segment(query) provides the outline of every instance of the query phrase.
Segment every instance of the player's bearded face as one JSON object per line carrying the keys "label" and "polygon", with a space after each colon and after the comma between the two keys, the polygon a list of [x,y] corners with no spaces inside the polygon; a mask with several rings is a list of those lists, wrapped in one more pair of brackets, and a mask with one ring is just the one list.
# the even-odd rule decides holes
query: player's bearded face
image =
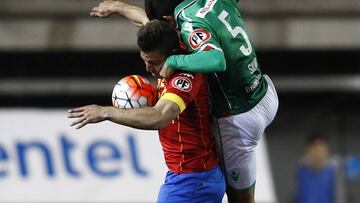
{"label": "player's bearded face", "polygon": [[166,58],[166,56],[161,54],[159,51],[153,51],[145,52],[141,51],[140,54],[140,55],[144,62],[146,66],[146,71],[150,72],[154,77],[159,78],[160,78],[160,76],[159,74],[165,62]]}

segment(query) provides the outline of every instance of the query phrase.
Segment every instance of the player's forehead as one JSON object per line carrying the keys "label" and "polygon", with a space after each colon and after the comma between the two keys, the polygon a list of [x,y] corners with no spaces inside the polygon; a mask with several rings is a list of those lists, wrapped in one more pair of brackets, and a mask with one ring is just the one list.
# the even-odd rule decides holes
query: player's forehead
{"label": "player's forehead", "polygon": [[147,51],[149,52],[140,51],[141,58],[144,60],[149,61],[153,61],[160,60],[166,57],[164,56],[160,53],[160,52],[156,50],[157,51]]}

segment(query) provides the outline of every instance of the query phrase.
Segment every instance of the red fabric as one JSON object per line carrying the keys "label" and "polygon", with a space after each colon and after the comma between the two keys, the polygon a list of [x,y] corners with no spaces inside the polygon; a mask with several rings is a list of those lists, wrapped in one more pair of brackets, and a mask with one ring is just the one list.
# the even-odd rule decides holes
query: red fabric
{"label": "red fabric", "polygon": [[179,42],[181,51],[185,54],[188,53],[186,45],[183,41],[180,40]]}
{"label": "red fabric", "polygon": [[[214,139],[211,128],[212,119],[209,112],[209,105],[208,90],[205,75],[196,73],[177,73],[172,76],[169,81],[160,81],[158,89],[160,95],[166,92],[175,94],[182,98],[187,107],[180,115],[167,126],[159,131],[160,142],[161,142],[165,157],[166,164],[171,171],[175,173],[187,173],[207,170],[212,168],[219,163],[215,150],[215,146]],[[190,81],[191,88],[180,81]]]}

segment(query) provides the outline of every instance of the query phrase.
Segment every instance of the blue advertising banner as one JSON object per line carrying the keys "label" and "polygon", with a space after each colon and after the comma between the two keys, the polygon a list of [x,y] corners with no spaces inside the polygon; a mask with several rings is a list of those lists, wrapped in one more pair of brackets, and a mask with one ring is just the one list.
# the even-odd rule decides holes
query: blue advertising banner
{"label": "blue advertising banner", "polygon": [[[107,202],[155,202],[160,187],[163,182],[167,170],[158,136],[157,131],[136,130],[109,122],[88,125],[81,129],[77,130],[69,126],[71,122],[67,117],[67,109],[0,109],[0,203],[6,203],[10,202],[25,203],[29,202],[66,203],[84,202],[88,203]],[[266,154],[266,146],[263,142],[259,145],[258,156],[258,175],[256,199],[260,202],[276,202],[269,163]]]}

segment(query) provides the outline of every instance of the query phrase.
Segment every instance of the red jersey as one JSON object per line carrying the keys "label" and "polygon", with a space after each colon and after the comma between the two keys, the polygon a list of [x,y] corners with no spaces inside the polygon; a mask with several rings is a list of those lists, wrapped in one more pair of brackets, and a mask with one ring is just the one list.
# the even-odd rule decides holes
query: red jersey
{"label": "red jersey", "polygon": [[158,91],[160,98],[169,100],[174,102],[179,106],[181,114],[164,128],[159,131],[160,140],[164,153],[166,163],[170,171],[177,173],[187,173],[207,170],[212,168],[219,163],[215,150],[214,137],[212,133],[211,126],[212,119],[209,112],[209,98],[205,74],[193,73],[176,73],[168,80],[159,80]]}

